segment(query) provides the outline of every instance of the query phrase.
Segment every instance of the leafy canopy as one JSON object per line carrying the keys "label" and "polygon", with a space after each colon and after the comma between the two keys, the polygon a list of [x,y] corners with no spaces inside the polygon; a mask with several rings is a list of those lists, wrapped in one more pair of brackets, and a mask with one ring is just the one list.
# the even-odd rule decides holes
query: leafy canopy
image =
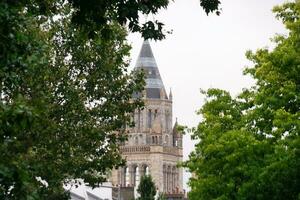
{"label": "leafy canopy", "polygon": [[202,92],[206,95],[206,102],[199,112],[203,117],[192,137],[199,140],[194,152],[191,153],[188,161],[183,164],[194,174],[189,183],[191,190],[189,194],[189,199],[300,199],[300,139],[299,135],[300,129],[300,53],[300,1],[294,1],[274,8],[277,17],[283,21],[289,31],[288,36],[277,36],[273,39],[277,46],[272,50],[260,49],[255,52],[247,52],[247,58],[253,62],[255,66],[246,68],[245,74],[251,75],[257,83],[251,88],[243,90],[235,99],[228,92],[218,89],[211,89]]}
{"label": "leafy canopy", "polygon": [[[127,72],[130,46],[126,42],[126,29],[133,32],[140,32],[145,39],[162,39],[166,36],[163,27],[163,23],[155,20],[141,23],[139,19],[140,14],[155,14],[169,4],[168,0],[151,1],[143,0],[132,0],[128,1],[118,0],[27,0],[9,1],[5,0],[0,2],[0,158],[0,199],[62,199],[67,198],[68,194],[64,192],[63,183],[69,183],[77,179],[82,179],[93,187],[103,181],[108,171],[123,164],[117,145],[125,139],[122,133],[125,127],[132,124],[128,115],[143,105],[139,100],[131,101],[131,94],[141,91],[143,87],[143,75]],[[209,1],[201,0],[201,4],[207,13],[218,10],[219,1]]]}
{"label": "leafy canopy", "polygon": [[[5,5],[21,8],[25,7],[36,15],[40,15],[44,17],[60,14],[60,7],[66,4],[70,6],[71,10],[67,13],[71,15],[71,21],[86,32],[91,37],[97,35],[99,30],[105,37],[109,37],[111,30],[110,24],[114,22],[127,27],[129,31],[142,33],[141,34],[144,39],[151,39],[160,40],[165,38],[165,34],[169,32],[164,29],[164,24],[156,19],[150,20],[146,19],[145,22],[141,22],[140,16],[155,15],[162,9],[166,9],[171,1],[167,0],[157,0],[153,1],[147,0],[132,0],[128,1],[120,0],[92,0],[88,1],[84,0],[44,0],[40,1],[36,0],[21,0],[19,1],[4,1]],[[199,0],[201,6],[207,14],[214,12],[219,15],[221,10],[219,0]]]}
{"label": "leafy canopy", "polygon": [[87,32],[72,23],[72,8],[70,4],[56,5],[56,16],[36,14],[41,5],[34,1],[31,6],[27,1],[13,2],[1,1],[0,9],[0,98],[0,199],[63,199],[68,197],[62,186],[80,178],[93,187],[104,181],[107,174],[110,170],[123,164],[118,148],[118,143],[124,141],[124,127],[131,124],[128,114],[143,105],[139,100],[131,101],[131,94],[141,91],[143,87],[143,76],[134,72],[128,73],[128,57],[130,48],[126,42],[126,31],[118,23],[112,22],[108,25],[111,31],[108,39],[99,32],[91,38]]}

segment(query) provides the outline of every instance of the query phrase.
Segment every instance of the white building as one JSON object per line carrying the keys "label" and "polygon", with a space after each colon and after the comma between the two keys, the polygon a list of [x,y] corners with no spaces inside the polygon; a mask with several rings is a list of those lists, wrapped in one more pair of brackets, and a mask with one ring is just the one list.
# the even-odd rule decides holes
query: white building
{"label": "white building", "polygon": [[112,183],[105,182],[107,183],[103,183],[100,187],[97,187],[93,189],[83,183],[77,187],[69,185],[65,186],[65,189],[70,191],[71,200],[113,200],[113,188],[111,184]]}

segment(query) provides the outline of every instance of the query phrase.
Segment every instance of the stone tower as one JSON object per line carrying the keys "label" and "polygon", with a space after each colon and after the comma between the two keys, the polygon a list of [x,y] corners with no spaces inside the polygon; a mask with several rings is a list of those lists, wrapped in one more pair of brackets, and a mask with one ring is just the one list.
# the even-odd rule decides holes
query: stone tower
{"label": "stone tower", "polygon": [[158,190],[169,196],[181,194],[183,190],[182,169],[176,167],[177,163],[182,160],[182,134],[176,130],[177,122],[172,127],[172,97],[171,90],[168,96],[166,91],[159,72],[152,50],[148,41],[144,41],[135,67],[136,70],[143,69],[146,77],[146,84],[145,91],[141,94],[145,104],[144,110],[136,110],[134,114],[135,127],[128,129],[128,140],[121,148],[122,155],[127,161],[126,166],[112,172],[111,182],[115,185],[120,185],[123,187],[133,187],[138,186],[141,176],[147,174],[151,175]]}

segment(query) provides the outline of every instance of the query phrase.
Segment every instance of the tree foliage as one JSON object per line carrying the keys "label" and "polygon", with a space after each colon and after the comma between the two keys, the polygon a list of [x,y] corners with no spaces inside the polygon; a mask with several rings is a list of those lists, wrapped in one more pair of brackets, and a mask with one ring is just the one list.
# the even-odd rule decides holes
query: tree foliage
{"label": "tree foliage", "polygon": [[140,196],[139,196],[138,200],[155,200],[156,190],[155,183],[153,181],[151,176],[147,175],[141,177],[140,183],[138,187],[137,192],[138,192]]}
{"label": "tree foliage", "polygon": [[200,4],[202,8],[203,8],[207,15],[214,12],[218,15],[220,14],[221,10],[220,6],[221,2],[218,0],[200,0]]}
{"label": "tree foliage", "polygon": [[68,4],[57,5],[54,16],[40,14],[44,2],[33,1],[31,6],[28,1],[1,1],[0,6],[0,57],[0,158],[0,199],[64,199],[68,196],[62,187],[64,183],[68,183],[77,179],[82,179],[92,187],[105,180],[105,176],[109,170],[123,164],[118,148],[118,143],[125,140],[123,132],[124,127],[131,124],[129,114],[142,105],[139,100],[131,101],[131,94],[141,91],[143,87],[143,74],[127,73],[128,61],[125,57],[129,55],[130,48],[126,42],[126,32],[123,27],[113,21],[109,24],[110,32],[109,38],[103,37],[102,30],[91,38],[87,32],[72,23],[72,16],[73,8]]}
{"label": "tree foliage", "polygon": [[[142,91],[143,87],[143,78],[141,74],[127,72],[129,50],[130,48],[126,42],[126,29],[133,32],[140,32],[145,39],[162,39],[166,36],[163,27],[163,23],[154,20],[141,23],[138,17],[142,14],[155,14],[169,4],[169,0],[145,1],[95,0],[91,1],[77,0],[23,0],[15,1],[5,0],[0,2],[0,158],[0,199],[62,199],[68,196],[63,189],[62,184],[81,178],[92,187],[103,181],[108,170],[117,167],[123,163],[118,150],[118,143],[125,139],[122,133],[124,127],[131,124],[129,114],[142,105],[139,100],[131,101],[131,93]],[[202,4],[210,8],[205,12],[211,12],[215,9],[209,4]]]}
{"label": "tree foliage", "polygon": [[190,181],[191,191],[189,195],[190,199],[295,199],[300,199],[300,139],[299,135],[300,129],[300,54],[300,1],[286,3],[281,6],[276,6],[274,10],[276,16],[282,20],[289,31],[288,36],[277,36],[273,39],[277,46],[272,50],[260,49],[255,53],[247,52],[247,57],[254,63],[254,67],[249,67],[245,70],[245,74],[249,74],[255,79],[256,83],[252,88],[243,90],[236,98],[231,97],[228,92],[217,89],[211,89],[202,92],[206,95],[206,103],[198,112],[204,117],[193,134],[193,138],[198,139],[195,150],[184,164],[194,175]]}
{"label": "tree foliage", "polygon": [[[120,0],[94,0],[90,1],[80,0],[44,0],[40,1],[36,0],[22,0],[20,1],[3,1],[3,5],[18,8],[25,8],[29,11],[33,12],[33,14],[42,16],[43,17],[60,14],[60,7],[67,4],[71,7],[69,14],[71,14],[71,19],[72,23],[77,25],[77,28],[83,29],[91,37],[92,37],[100,33],[105,37],[109,37],[111,30],[110,23],[115,22],[121,25],[125,25],[129,30],[129,31],[141,33],[142,37],[146,39],[151,39],[160,40],[165,38],[165,34],[169,32],[164,29],[164,24],[157,20],[146,20],[142,23],[139,16],[146,15],[155,15],[162,9],[166,9],[171,1],[167,0],[158,0],[154,1],[144,0],[132,0],[128,1]],[[220,0],[199,0],[201,6],[207,14],[215,12],[218,16],[220,13]]]}

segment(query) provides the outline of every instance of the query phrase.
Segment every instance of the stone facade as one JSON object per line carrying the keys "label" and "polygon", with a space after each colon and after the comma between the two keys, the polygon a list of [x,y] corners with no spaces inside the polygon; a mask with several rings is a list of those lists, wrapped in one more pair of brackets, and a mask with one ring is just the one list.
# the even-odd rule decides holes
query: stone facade
{"label": "stone facade", "polygon": [[168,194],[181,194],[183,191],[183,184],[182,169],[177,167],[177,163],[182,161],[182,134],[176,130],[177,122],[172,127],[172,94],[167,95],[158,70],[149,42],[144,41],[136,66],[136,70],[143,69],[146,75],[146,84],[145,91],[140,95],[146,104],[143,110],[136,110],[133,115],[133,119],[135,123],[135,127],[128,129],[128,141],[120,147],[123,156],[127,161],[126,166],[112,172],[111,182],[115,185],[133,187],[138,186],[140,177],[146,174],[150,174],[155,182],[158,191]]}

